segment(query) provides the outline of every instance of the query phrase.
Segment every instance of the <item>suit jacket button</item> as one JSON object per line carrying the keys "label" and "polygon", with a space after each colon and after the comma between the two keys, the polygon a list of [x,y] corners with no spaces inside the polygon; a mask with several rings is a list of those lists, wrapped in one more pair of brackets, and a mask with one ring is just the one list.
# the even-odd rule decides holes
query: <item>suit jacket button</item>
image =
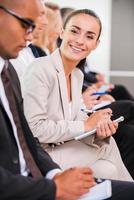
{"label": "suit jacket button", "polygon": [[18,164],[19,162],[17,158],[15,158],[11,161],[15,164]]}

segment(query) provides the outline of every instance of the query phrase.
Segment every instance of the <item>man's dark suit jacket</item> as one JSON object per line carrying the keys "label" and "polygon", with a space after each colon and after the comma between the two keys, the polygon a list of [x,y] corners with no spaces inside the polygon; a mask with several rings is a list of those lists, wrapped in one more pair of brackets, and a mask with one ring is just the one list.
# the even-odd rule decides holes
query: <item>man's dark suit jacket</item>
{"label": "man's dark suit jacket", "polygon": [[[18,149],[10,121],[5,111],[1,102],[0,103],[0,199],[3,200],[7,199],[18,200],[46,200],[51,200],[55,199],[55,193],[56,189],[53,181],[43,178],[36,180],[31,177],[25,177],[20,175],[20,169]],[[50,157],[40,146],[39,142],[34,139],[25,118],[23,110],[23,100],[21,94],[20,86],[18,78],[14,68],[10,65],[10,74],[15,96],[17,103],[17,107],[18,109],[25,138],[29,148],[43,176],[45,176],[47,172],[53,169],[59,168],[57,164],[52,161]]]}
{"label": "man's dark suit jacket", "polygon": [[46,53],[41,47],[31,44],[29,45],[29,49],[30,47],[35,58],[46,56],[48,55]]}

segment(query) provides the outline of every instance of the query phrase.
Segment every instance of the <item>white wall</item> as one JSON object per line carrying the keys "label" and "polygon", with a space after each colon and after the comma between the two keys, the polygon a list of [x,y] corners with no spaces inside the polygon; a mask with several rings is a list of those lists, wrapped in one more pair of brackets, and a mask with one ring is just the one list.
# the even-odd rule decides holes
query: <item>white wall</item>
{"label": "white wall", "polygon": [[[89,8],[94,10],[99,16],[102,22],[103,28],[100,45],[99,46],[96,51],[91,54],[93,55],[90,55],[90,65],[92,69],[108,74],[107,73],[110,67],[110,47],[111,29],[111,8],[112,0],[66,0],[68,1],[62,0],[45,0],[48,1],[54,2],[56,3],[61,7],[72,7],[77,9],[84,8]],[[89,61],[89,58],[88,59]]]}

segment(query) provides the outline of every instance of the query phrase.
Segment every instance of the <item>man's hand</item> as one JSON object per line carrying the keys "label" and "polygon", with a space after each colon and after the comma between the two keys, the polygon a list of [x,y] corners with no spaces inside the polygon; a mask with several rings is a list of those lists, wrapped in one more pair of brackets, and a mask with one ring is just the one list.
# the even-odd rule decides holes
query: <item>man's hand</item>
{"label": "man's hand", "polygon": [[59,174],[54,177],[54,179],[56,186],[56,200],[75,200],[79,198],[82,195],[88,192],[90,188],[97,184],[95,183],[92,170],[89,168],[72,168],[67,170],[66,170],[62,173]]}

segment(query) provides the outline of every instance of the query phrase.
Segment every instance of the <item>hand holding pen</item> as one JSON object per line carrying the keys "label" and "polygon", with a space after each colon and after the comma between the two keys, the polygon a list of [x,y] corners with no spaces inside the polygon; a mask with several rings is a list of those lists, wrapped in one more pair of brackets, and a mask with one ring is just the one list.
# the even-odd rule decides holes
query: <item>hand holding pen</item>
{"label": "hand holding pen", "polygon": [[92,94],[97,92],[97,88],[93,86],[89,86],[91,87],[87,87],[89,88],[85,90],[82,95],[83,97],[84,104],[90,109],[92,109],[96,104],[100,103],[100,100],[98,100],[99,95],[92,95]]}
{"label": "hand holding pen", "polygon": [[99,94],[99,99],[102,101],[108,101],[113,102],[116,100],[109,94],[108,93],[109,85],[102,85],[98,91],[93,93],[92,95],[97,95],[98,96]]}

